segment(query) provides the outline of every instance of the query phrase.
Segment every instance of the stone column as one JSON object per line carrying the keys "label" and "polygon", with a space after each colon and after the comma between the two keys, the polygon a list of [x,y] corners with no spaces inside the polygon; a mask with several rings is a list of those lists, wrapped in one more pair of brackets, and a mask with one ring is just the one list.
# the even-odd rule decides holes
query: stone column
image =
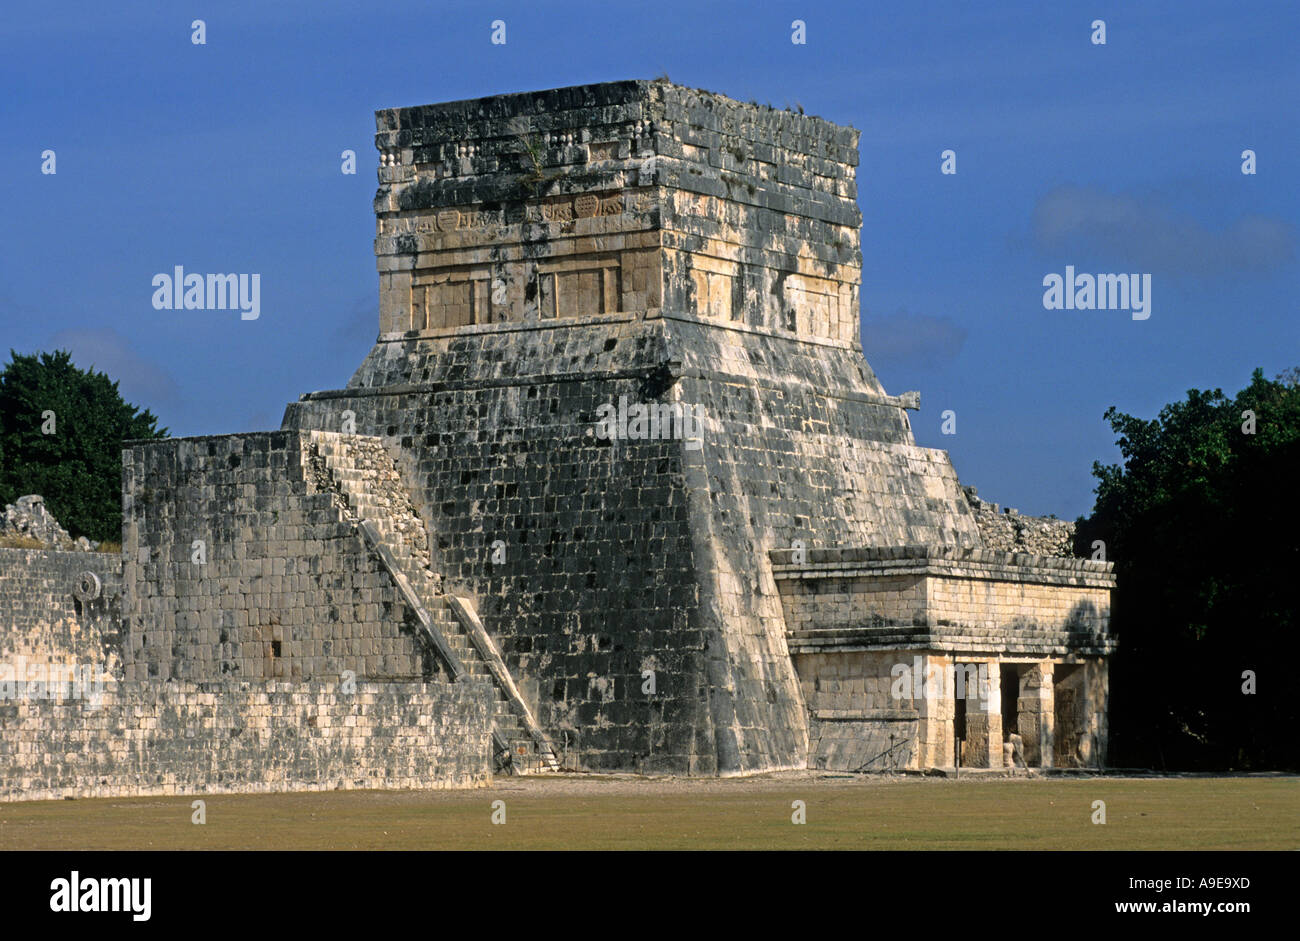
{"label": "stone column", "polygon": [[[1003,741],[1000,690],[1000,666],[996,661],[974,664],[978,669],[978,682],[970,683],[968,679],[965,691],[967,740],[964,749],[964,764],[972,767],[985,768],[1001,768],[1003,763]],[[964,690],[957,688],[956,693],[961,694]]]}
{"label": "stone column", "polygon": [[1084,767],[1105,767],[1108,747],[1108,664],[1104,658],[1086,660],[1083,665],[1084,675],[1082,686],[1083,696],[1082,709],[1084,734],[1080,743],[1080,757]]}
{"label": "stone column", "polygon": [[943,655],[923,654],[916,658],[921,663],[922,696],[916,701],[919,714],[917,752],[917,763],[919,768],[952,767],[955,757],[953,732],[954,702],[946,681],[952,666],[951,658]]}
{"label": "stone column", "polygon": [[1031,666],[1021,676],[1018,704],[1018,731],[1023,740],[1026,764],[1031,767],[1052,767],[1053,759],[1054,729],[1053,662],[1045,661]]}

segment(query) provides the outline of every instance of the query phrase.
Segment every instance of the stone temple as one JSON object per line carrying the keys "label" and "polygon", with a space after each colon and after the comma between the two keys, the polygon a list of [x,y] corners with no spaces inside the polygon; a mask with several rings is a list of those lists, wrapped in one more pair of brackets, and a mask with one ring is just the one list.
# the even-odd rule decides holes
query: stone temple
{"label": "stone temple", "polygon": [[858,336],[861,259],[857,130],[660,81],[625,81],[382,111],[377,114],[379,338],[345,387],[301,395],[275,432],[127,443],[123,455],[123,554],[1,549],[0,591],[15,598],[1,637],[9,663],[95,666],[95,696],[12,695],[0,707],[0,750],[6,796],[471,785],[500,772],[564,768],[711,775],[808,768],[850,770],[1101,766],[1105,756],[1111,565],[996,542],[945,453],[916,445],[908,419],[920,396],[887,394],[868,365]]}

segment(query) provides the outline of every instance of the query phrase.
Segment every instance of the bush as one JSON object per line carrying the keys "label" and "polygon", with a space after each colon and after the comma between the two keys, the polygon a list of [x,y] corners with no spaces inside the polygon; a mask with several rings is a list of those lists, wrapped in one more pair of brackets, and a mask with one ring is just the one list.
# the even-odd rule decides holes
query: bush
{"label": "bush", "polygon": [[26,494],[40,493],[53,516],[75,537],[83,535],[94,541],[121,538],[121,449],[123,440],[166,437],[166,429],[159,429],[154,415],[124,401],[115,382],[102,373],[78,369],[66,351],[25,356],[11,351],[11,361],[0,374],[0,507]]}

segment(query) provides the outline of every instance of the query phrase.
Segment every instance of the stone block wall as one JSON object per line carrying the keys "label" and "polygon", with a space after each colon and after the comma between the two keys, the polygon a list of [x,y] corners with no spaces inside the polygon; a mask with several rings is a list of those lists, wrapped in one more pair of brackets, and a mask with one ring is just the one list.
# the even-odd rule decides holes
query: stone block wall
{"label": "stone block wall", "polygon": [[479,786],[490,781],[491,686],[485,678],[451,683],[357,683],[350,692],[331,682],[202,683],[148,681],[108,685],[99,701],[28,699],[0,703],[0,800],[32,800],[87,797],[274,792],[369,788],[429,788]]}
{"label": "stone block wall", "polygon": [[411,614],[386,571],[351,523],[345,522],[329,493],[311,492],[303,464],[307,443],[296,434],[276,432],[134,443],[124,453],[125,679],[135,681],[166,677],[193,681],[336,678],[349,669],[362,679],[417,680],[438,676],[443,668],[419,641]]}
{"label": "stone block wall", "polygon": [[908,695],[898,699],[893,696],[894,677],[890,673],[900,661],[911,667],[911,658],[902,659],[897,651],[857,651],[846,654],[808,653],[795,656],[806,705],[812,714],[838,715],[853,713],[872,713],[915,712],[917,707],[909,687]]}
{"label": "stone block wall", "polygon": [[620,83],[380,111],[376,115],[380,188],[375,199],[382,335],[436,335],[468,325],[579,317],[660,308],[662,289],[653,136],[645,82]]}
{"label": "stone block wall", "polygon": [[[884,729],[900,737],[898,708],[912,718],[911,767],[953,766],[960,737],[963,767],[1002,768],[1002,743],[1013,732],[1022,738],[1024,759],[1032,766],[1093,766],[1105,759],[1107,698],[1105,657],[1115,646],[1108,633],[1109,595],[1114,579],[1109,563],[940,546],[900,546],[867,548],[810,550],[800,562],[789,549],[772,552],[788,628],[787,638],[811,713],[810,764],[840,770],[855,770],[871,755],[855,748],[849,729],[859,726],[858,741],[881,744]],[[919,697],[913,684],[909,701],[895,702],[893,669],[900,664],[924,680]],[[877,770],[898,766],[881,759]],[[1063,683],[1058,701],[1055,677]]]}
{"label": "stone block wall", "polygon": [[[358,433],[385,437],[403,450],[415,501],[434,531],[437,564],[450,585],[471,595],[536,714],[559,748],[567,746],[591,768],[644,768],[704,773],[802,766],[807,746],[805,714],[785,644],[781,601],[765,562],[767,549],[804,541],[977,543],[978,534],[945,454],[915,447],[901,406],[885,395],[861,359],[849,347],[779,336],[757,327],[717,327],[684,316],[645,320],[467,327],[452,337],[380,341],[346,389],[307,395],[286,410],[285,429],[339,431],[350,420]],[[702,426],[696,448],[683,440],[600,440],[594,433],[599,406],[631,401],[695,406]],[[655,697],[640,694],[645,670],[656,670]],[[500,541],[506,562],[492,563],[492,546]]]}
{"label": "stone block wall", "polygon": [[[441,667],[419,642],[391,579],[327,494],[315,493],[303,470],[307,443],[295,435],[275,433],[137,443],[124,452],[124,554],[0,549],[0,799],[334,789],[473,786],[490,780],[494,697],[490,680],[476,676],[445,683]],[[91,674],[55,672],[54,667],[91,667]]]}
{"label": "stone block wall", "polygon": [[670,309],[850,343],[856,341],[860,250],[855,174],[858,132],[823,120],[661,82],[629,81],[381,111],[376,114],[380,189],[375,199],[382,335],[432,335],[470,325]]}
{"label": "stone block wall", "polygon": [[808,768],[812,770],[843,771],[860,773],[914,770],[918,768],[918,716],[899,713],[894,716],[869,717],[853,714],[842,716],[810,716]]}
{"label": "stone block wall", "polygon": [[1109,741],[1108,705],[1109,699],[1109,673],[1107,661],[1090,657],[1077,664],[1056,664],[1053,673],[1054,740],[1052,764],[1056,767],[1098,767],[1104,765]]}
{"label": "stone block wall", "polygon": [[[604,336],[539,327],[502,333],[471,332],[442,342],[419,358],[417,375],[441,378],[418,387],[389,385],[383,391],[349,390],[311,397],[288,410],[287,426],[336,431],[345,411],[353,414],[358,432],[388,437],[403,448],[416,506],[432,526],[435,563],[449,592],[470,595],[525,698],[558,749],[591,769],[636,768],[716,773],[705,673],[706,634],[690,620],[698,595],[679,440],[601,440],[594,435],[597,407],[625,396],[641,401],[651,370],[576,370],[598,349],[604,358],[638,348],[639,335],[611,328]],[[550,364],[573,357],[572,375],[537,363],[544,344]],[[524,381],[490,375],[530,368],[543,372]],[[372,361],[376,372],[390,379],[401,362]],[[644,671],[655,671],[655,694],[642,694]]]}
{"label": "stone block wall", "polygon": [[1021,571],[1010,577],[989,577],[984,580],[958,576],[931,579],[928,588],[928,606],[930,617],[942,623],[989,630],[1008,629],[1056,628],[1101,638],[1109,628],[1111,579],[1080,579],[1074,584],[1062,584],[1046,574],[1035,578],[1034,574]]}
{"label": "stone block wall", "polygon": [[0,664],[8,664],[17,671],[20,658],[24,665],[47,664],[94,666],[97,674],[120,675],[122,646],[121,630],[122,556],[116,553],[0,548]]}
{"label": "stone block wall", "polygon": [[958,696],[965,702],[964,766],[1000,768],[1002,733],[999,692],[999,665],[994,655],[956,657],[924,649],[830,649],[797,651],[793,656],[809,711],[810,723],[809,767],[851,771],[885,771],[942,766],[951,767],[955,758],[955,721]]}
{"label": "stone block wall", "polygon": [[920,709],[909,688],[905,697],[895,699],[891,671],[900,658],[896,652],[857,651],[849,653],[805,653],[792,656],[809,714],[808,768],[853,771],[897,770],[915,767]]}
{"label": "stone block wall", "polygon": [[704,317],[852,343],[858,336],[858,295],[861,261],[856,178],[858,131],[815,118],[666,83],[653,83],[646,88],[656,129],[657,179],[665,188],[662,216],[665,278],[664,310],[691,312]]}
{"label": "stone block wall", "polygon": [[876,632],[878,642],[913,645],[917,639],[949,643],[956,649],[994,650],[1024,654],[1107,653],[1114,644],[1109,637],[1110,593],[1115,581],[1110,563],[941,546],[903,546],[812,551],[805,563],[795,564],[790,550],[773,553],[787,624],[792,634],[845,631]]}

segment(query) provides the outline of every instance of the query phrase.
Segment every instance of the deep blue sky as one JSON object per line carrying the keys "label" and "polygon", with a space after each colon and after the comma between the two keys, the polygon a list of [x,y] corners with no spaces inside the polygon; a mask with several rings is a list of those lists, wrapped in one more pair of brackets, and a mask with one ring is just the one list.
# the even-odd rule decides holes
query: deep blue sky
{"label": "deep blue sky", "polygon": [[[864,219],[862,304],[866,355],[891,394],[920,388],[923,409],[912,421],[919,443],[949,450],[963,482],[1026,512],[1072,517],[1091,508],[1091,461],[1118,458],[1102,413],[1110,405],[1148,417],[1192,387],[1241,388],[1257,365],[1270,376],[1300,362],[1296,226],[1300,213],[1299,4],[1234,2],[771,3],[648,3],[202,2],[9,5],[0,26],[0,236],[0,352],[71,347],[79,364],[104,369],[177,435],[278,428],[284,405],[303,391],[343,386],[377,333],[377,280],[373,261],[374,109],[667,73],[673,81],[782,107],[789,105],[862,129],[859,187]],[[263,315],[250,323],[229,312],[154,311],[150,279],[178,264],[197,272],[260,272]],[[1135,323],[1125,311],[1044,311],[1042,277],[1072,264],[1087,272],[1151,272],[1152,318]],[[957,151],[957,175],[939,174],[941,150]],[[341,150],[358,152],[357,175],[339,173]],[[190,20],[206,20],[207,45],[191,45]],[[507,21],[507,45],[489,43],[489,23]],[[790,43],[790,22],[807,21],[807,46]],[[939,434],[942,410],[957,412],[957,435]],[[40,174],[42,150],[57,151],[57,175]],[[1257,152],[1259,174],[1244,177],[1239,154]],[[1106,20],[1107,45],[1090,43],[1091,21]]]}

